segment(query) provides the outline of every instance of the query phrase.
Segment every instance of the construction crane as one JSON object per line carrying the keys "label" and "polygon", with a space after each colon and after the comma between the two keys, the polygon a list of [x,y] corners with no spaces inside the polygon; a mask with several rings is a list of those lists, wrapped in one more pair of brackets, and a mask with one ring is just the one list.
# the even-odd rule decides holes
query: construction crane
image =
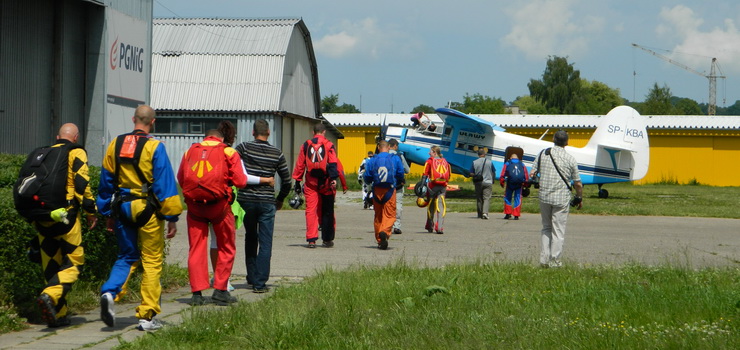
{"label": "construction crane", "polygon": [[726,77],[722,75],[718,75],[715,73],[719,70],[720,74],[723,74],[717,62],[717,58],[712,58],[711,63],[710,74],[707,75],[672,59],[640,45],[632,43],[632,46],[643,50],[659,58],[684,69],[688,71],[706,78],[709,80],[709,96],[708,115],[715,115],[716,111],[716,86],[717,78],[725,79]]}

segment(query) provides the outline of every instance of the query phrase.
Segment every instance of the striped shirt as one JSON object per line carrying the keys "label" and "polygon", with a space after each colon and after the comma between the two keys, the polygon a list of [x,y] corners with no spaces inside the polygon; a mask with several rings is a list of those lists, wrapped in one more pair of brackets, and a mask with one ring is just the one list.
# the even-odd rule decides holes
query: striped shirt
{"label": "striped shirt", "polygon": [[532,167],[532,174],[540,173],[540,178],[539,199],[542,203],[559,206],[567,206],[571,199],[571,192],[566,185],[553,164],[552,160],[553,158],[563,177],[568,183],[581,181],[577,166],[577,162],[573,156],[567,153],[563,147],[556,146],[551,148],[552,159],[543,150],[534,161]]}
{"label": "striped shirt", "polygon": [[[287,162],[281,150],[269,144],[269,142],[260,140],[255,140],[239,144],[235,148],[240,155],[243,163],[248,172],[249,176],[269,177],[276,176],[276,186],[279,186],[280,191],[277,197],[277,201],[283,201],[289,194],[291,187],[291,174],[288,168]],[[269,202],[273,203],[276,201],[274,188],[267,184],[262,184],[258,185],[250,185],[238,191],[238,202]]]}

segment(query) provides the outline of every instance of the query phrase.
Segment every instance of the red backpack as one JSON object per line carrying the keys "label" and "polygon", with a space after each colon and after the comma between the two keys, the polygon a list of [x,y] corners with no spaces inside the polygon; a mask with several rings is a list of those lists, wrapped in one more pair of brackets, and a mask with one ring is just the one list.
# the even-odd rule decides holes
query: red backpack
{"label": "red backpack", "polygon": [[436,184],[446,184],[450,177],[450,167],[448,162],[443,158],[433,158],[431,164],[430,168],[431,172],[430,181]]}
{"label": "red backpack", "polygon": [[306,172],[315,177],[321,177],[325,176],[327,171],[328,153],[329,151],[324,142],[314,143],[312,138],[306,141],[305,148]]}
{"label": "red backpack", "polygon": [[230,197],[231,189],[226,181],[227,165],[224,150],[226,146],[223,142],[213,146],[206,146],[200,143],[194,143],[188,151],[181,167],[185,167],[181,184],[183,195],[187,201],[206,203],[212,202]]}

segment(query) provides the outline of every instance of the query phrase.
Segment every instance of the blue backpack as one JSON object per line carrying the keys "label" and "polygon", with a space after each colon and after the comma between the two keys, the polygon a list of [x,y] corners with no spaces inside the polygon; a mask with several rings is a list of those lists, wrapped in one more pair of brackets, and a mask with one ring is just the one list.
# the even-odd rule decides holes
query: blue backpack
{"label": "blue backpack", "polygon": [[515,188],[519,187],[526,181],[523,167],[523,163],[521,161],[515,162],[509,162],[506,166],[506,172],[505,174],[507,183],[509,187]]}
{"label": "blue backpack", "polygon": [[373,162],[373,186],[388,187],[392,187],[395,181],[394,179],[395,175],[395,168],[392,155],[388,153],[381,153],[374,157]]}

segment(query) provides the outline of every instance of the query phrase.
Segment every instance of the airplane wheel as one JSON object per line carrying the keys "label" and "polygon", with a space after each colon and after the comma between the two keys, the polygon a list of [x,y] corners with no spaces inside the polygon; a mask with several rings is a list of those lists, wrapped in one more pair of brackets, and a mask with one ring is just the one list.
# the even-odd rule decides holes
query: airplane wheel
{"label": "airplane wheel", "polygon": [[599,189],[598,196],[600,198],[608,198],[609,192],[605,189],[601,189],[600,191]]}

